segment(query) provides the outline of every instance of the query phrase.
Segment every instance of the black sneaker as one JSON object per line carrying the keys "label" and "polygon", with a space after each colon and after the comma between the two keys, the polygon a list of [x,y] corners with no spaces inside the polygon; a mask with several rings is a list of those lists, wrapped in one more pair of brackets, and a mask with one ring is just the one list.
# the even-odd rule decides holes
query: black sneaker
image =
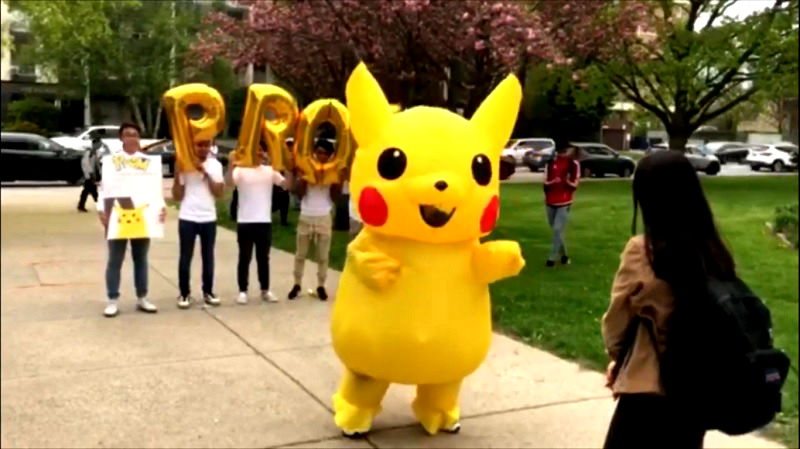
{"label": "black sneaker", "polygon": [[555,265],[555,261],[549,260],[548,259],[545,266],[548,267],[554,267]]}
{"label": "black sneaker", "polygon": [[299,294],[301,290],[301,289],[300,285],[295,284],[292,288],[288,295],[288,300],[292,300],[296,299]]}
{"label": "black sneaker", "polygon": [[316,290],[318,298],[322,301],[326,301],[328,299],[328,295],[324,287],[320,286]]}
{"label": "black sneaker", "polygon": [[79,207],[81,206],[77,207],[77,209],[79,212],[83,212],[85,213],[89,211],[84,207]]}
{"label": "black sneaker", "polygon": [[567,256],[563,256],[561,259],[561,264],[564,265],[569,265],[571,262],[570,258]]}

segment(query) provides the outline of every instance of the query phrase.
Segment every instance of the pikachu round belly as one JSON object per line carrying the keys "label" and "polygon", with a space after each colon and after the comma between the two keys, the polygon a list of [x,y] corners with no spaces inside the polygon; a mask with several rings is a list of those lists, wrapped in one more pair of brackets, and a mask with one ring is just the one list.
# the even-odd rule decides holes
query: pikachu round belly
{"label": "pikachu round belly", "polygon": [[472,262],[473,250],[479,241],[443,245],[414,242],[403,239],[381,239],[366,230],[357,239],[379,239],[381,251],[399,262],[401,267],[395,280],[384,289],[377,290],[363,283],[351,264],[345,265],[333,310],[332,331],[334,349],[345,365],[353,372],[394,383],[413,384],[436,384],[461,379],[476,369],[485,357],[491,341],[491,311],[488,284],[476,281]]}

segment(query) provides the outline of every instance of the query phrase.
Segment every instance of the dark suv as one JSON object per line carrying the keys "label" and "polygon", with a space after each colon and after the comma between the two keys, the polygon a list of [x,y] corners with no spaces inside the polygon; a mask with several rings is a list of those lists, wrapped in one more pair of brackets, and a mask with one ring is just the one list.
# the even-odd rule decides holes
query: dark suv
{"label": "dark suv", "polygon": [[2,181],[65,181],[71,184],[79,184],[83,177],[81,166],[82,152],[66,148],[47,138],[39,135],[29,133],[1,132],[0,137],[2,144]]}

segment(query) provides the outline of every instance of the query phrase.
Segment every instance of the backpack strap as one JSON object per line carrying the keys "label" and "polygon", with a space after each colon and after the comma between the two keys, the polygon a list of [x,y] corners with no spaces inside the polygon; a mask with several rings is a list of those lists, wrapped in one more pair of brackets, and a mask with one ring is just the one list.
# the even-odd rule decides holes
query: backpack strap
{"label": "backpack strap", "polygon": [[638,332],[639,327],[642,321],[640,316],[636,315],[631,321],[625,331],[621,345],[621,349],[615,361],[615,365],[612,374],[613,378],[617,378],[620,371],[629,355],[632,351]]}
{"label": "backpack strap", "polygon": [[660,367],[662,360],[662,355],[659,349],[658,341],[655,334],[652,321],[648,320],[641,320],[647,330],[651,340],[657,360]]}

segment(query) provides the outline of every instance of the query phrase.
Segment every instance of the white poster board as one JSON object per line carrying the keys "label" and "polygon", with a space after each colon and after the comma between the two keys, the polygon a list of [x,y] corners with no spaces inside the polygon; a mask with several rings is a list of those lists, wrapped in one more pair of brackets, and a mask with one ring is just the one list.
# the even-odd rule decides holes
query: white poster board
{"label": "white poster board", "polygon": [[121,152],[103,157],[102,166],[102,185],[104,209],[109,216],[107,239],[162,238],[164,233],[163,225],[159,218],[164,205],[161,157],[138,154],[130,156]]}

